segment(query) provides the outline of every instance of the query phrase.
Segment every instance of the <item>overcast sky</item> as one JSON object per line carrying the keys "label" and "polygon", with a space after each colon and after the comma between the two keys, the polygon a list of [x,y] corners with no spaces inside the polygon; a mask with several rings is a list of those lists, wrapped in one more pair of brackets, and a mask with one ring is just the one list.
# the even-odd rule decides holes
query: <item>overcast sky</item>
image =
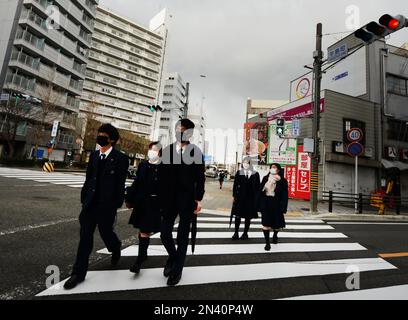
{"label": "overcast sky", "polygon": [[[196,107],[201,104],[201,97],[205,96],[205,109],[208,128],[242,128],[245,117],[246,98],[285,100],[289,99],[289,82],[299,76],[305,73],[304,65],[313,63],[312,54],[315,44],[316,23],[323,22],[324,34],[348,31],[346,21],[349,16],[346,12],[347,7],[354,4],[360,8],[360,19],[362,25],[379,18],[384,13],[408,15],[406,0],[339,0],[335,1],[319,0],[101,0],[100,3],[146,26],[151,18],[162,9],[166,7],[172,17],[169,21],[169,43],[167,53],[167,68],[169,72],[178,71],[185,80],[190,82],[192,91],[191,106]],[[390,36],[389,43],[399,46],[408,41],[408,28]],[[325,48],[348,34],[324,36]],[[200,78],[200,74],[205,74],[207,79]]]}

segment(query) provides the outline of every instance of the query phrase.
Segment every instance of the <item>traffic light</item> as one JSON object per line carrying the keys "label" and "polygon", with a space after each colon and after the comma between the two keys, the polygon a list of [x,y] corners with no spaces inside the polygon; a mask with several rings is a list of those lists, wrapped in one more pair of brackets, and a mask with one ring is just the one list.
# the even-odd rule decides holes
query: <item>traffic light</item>
{"label": "traffic light", "polygon": [[151,110],[150,111],[154,112],[158,112],[163,110],[163,108],[162,108],[158,105],[152,105],[147,107]]}
{"label": "traffic light", "polygon": [[389,35],[405,27],[408,27],[408,19],[401,15],[393,16],[386,14],[379,19],[379,23],[371,22],[365,26],[355,31],[354,36],[368,44],[372,43]]}
{"label": "traffic light", "polygon": [[279,137],[283,137],[285,133],[285,120],[283,119],[278,119],[276,123],[276,133]]}

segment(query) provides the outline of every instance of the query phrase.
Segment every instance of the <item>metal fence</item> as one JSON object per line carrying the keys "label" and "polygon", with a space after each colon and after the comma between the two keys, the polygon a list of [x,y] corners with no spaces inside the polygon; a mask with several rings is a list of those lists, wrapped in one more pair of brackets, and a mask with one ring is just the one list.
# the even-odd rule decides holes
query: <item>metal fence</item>
{"label": "metal fence", "polygon": [[408,208],[408,197],[396,196],[377,193],[369,194],[365,194],[361,193],[357,194],[351,193],[346,193],[330,191],[323,191],[323,200],[328,202],[328,209],[331,214],[333,211],[333,205],[336,204],[344,206],[354,206],[355,212],[361,214],[365,211],[378,211],[378,213],[382,215],[385,214],[386,210],[390,210],[395,211],[396,215],[400,215],[402,208]]}

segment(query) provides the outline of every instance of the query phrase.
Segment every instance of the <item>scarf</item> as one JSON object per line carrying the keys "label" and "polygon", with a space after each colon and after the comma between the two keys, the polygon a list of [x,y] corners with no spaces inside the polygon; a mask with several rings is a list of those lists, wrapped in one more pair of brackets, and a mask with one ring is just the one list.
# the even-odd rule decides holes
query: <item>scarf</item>
{"label": "scarf", "polygon": [[274,175],[270,174],[268,180],[263,189],[264,192],[265,190],[266,196],[269,196],[274,197],[275,195],[276,183],[281,180],[281,177],[278,175]]}

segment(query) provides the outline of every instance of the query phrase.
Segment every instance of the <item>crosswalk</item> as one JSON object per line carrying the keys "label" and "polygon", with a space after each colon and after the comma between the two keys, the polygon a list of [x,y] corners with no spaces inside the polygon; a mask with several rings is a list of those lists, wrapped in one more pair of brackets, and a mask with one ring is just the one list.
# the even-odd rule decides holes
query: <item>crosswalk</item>
{"label": "crosswalk", "polygon": [[[0,167],[0,177],[10,178],[29,181],[33,181],[39,183],[38,186],[45,186],[51,184],[60,186],[64,186],[72,188],[82,188],[85,181],[85,175],[80,173],[79,174],[59,173],[57,172],[49,173],[41,171],[28,170],[24,169],[4,168]],[[127,186],[131,185],[133,181],[127,180],[126,185]]]}
{"label": "crosswalk", "polygon": [[[205,213],[199,217],[196,249],[193,255],[189,246],[187,260],[182,279],[176,291],[172,291],[171,297],[175,299],[185,291],[190,299],[204,292],[209,299],[227,298],[236,288],[242,288],[242,292],[263,293],[265,288],[281,288],[281,292],[275,293],[273,299],[343,299],[384,299],[383,293],[390,291],[393,287],[348,292],[345,283],[351,272],[357,271],[362,274],[380,275],[384,272],[398,272],[396,267],[342,233],[336,232],[335,228],[321,220],[308,219],[287,219],[287,229],[280,233],[280,243],[272,246],[271,252],[264,251],[264,243],[260,219],[255,219],[249,233],[249,241],[231,241],[232,232],[229,228],[229,218]],[[100,270],[90,270],[85,281],[69,292],[63,289],[64,280],[38,294],[37,297],[52,297],[81,298],[82,295],[103,294],[114,298],[116,293],[123,297],[133,297],[137,294],[144,298],[147,294],[155,299],[161,299],[163,295],[168,297],[167,291],[173,289],[166,286],[166,280],[162,274],[167,254],[160,241],[160,235],[152,236],[149,254],[152,260],[137,278],[127,270],[137,255],[138,245],[131,245],[122,250],[122,264],[117,271],[107,267]],[[282,282],[292,279],[296,279],[321,281],[321,277],[340,277],[344,283],[342,291],[333,293],[328,290],[323,295],[321,287],[315,292],[310,288],[300,286],[295,293],[288,288],[282,288]],[[408,286],[399,286],[394,289],[401,295],[408,296]],[[97,254],[109,256],[107,249],[100,249]],[[213,289],[218,285],[222,285],[222,290]]]}

